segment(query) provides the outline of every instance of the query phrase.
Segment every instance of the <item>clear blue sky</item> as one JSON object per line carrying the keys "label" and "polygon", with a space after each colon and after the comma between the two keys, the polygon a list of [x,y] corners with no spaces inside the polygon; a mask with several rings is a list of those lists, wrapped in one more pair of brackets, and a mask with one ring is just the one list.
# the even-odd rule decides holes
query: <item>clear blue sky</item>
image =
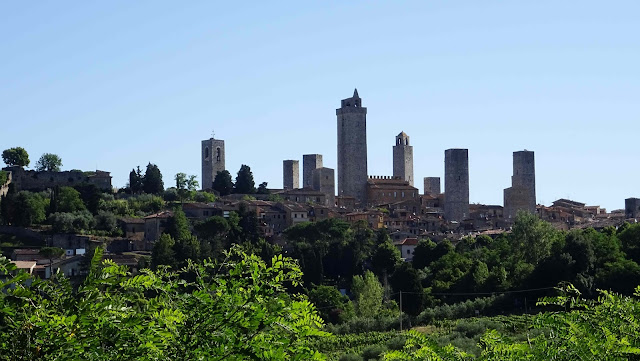
{"label": "clear blue sky", "polygon": [[502,204],[503,188],[510,186],[513,150],[535,150],[538,204],[564,197],[613,209],[624,207],[624,197],[640,196],[638,157],[640,109],[640,1],[471,1],[297,1],[281,2],[143,1],[6,1],[0,3],[0,149],[23,145],[31,155],[32,166],[44,151],[61,155],[65,169],[111,170],[115,186],[125,186],[131,168],[151,162],[159,165],[168,188],[176,172],[200,175],[200,141],[214,133],[226,141],[227,167],[234,177],[241,164],[250,165],[257,183],[268,180],[270,186],[282,187],[282,159],[302,159],[302,154],[323,153],[325,166],[336,168],[336,107],[357,88],[368,111],[368,168],[371,175],[391,175],[394,138],[401,130],[409,134],[413,143],[416,185],[422,190],[422,177],[444,175],[444,149],[457,147],[470,149],[470,202]]}

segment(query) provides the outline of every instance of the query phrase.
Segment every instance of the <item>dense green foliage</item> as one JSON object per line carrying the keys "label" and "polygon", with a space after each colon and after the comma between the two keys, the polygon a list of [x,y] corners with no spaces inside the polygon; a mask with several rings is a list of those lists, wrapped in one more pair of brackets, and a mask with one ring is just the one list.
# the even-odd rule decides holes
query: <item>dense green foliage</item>
{"label": "dense green foliage", "polygon": [[36,171],[43,171],[60,172],[62,165],[62,160],[58,155],[50,153],[44,153],[39,159],[36,164]]}
{"label": "dense green foliage", "polygon": [[253,175],[249,166],[243,164],[237,174],[236,181],[234,185],[233,193],[244,194],[252,194],[256,193],[255,183],[254,180]]}
{"label": "dense green foliage", "polygon": [[27,167],[30,162],[28,154],[24,148],[20,147],[14,147],[4,150],[2,153],[2,158],[4,163],[9,166],[16,166]]}
{"label": "dense green foliage", "polygon": [[154,194],[156,195],[161,194],[164,190],[164,184],[162,179],[162,175],[157,165],[149,163],[146,168],[145,174],[142,179],[142,189],[145,193],[150,194]]}
{"label": "dense green foliage", "polygon": [[[323,323],[304,296],[287,293],[287,286],[297,286],[302,276],[295,262],[281,256],[273,257],[269,266],[259,258],[234,249],[227,254],[224,262],[191,264],[177,272],[161,269],[157,271],[144,270],[137,276],[130,276],[125,268],[108,261],[100,262],[102,252],[97,252],[92,261],[90,274],[79,288],[74,288],[61,276],[51,281],[32,279],[25,273],[7,277],[0,293],[0,360],[195,360],[200,359],[223,360],[315,360],[323,357],[309,346],[309,340],[325,334],[319,330]],[[0,273],[14,272],[15,267],[4,259],[0,261]]]}
{"label": "dense green foliage", "polygon": [[230,195],[233,190],[234,186],[231,174],[226,170],[222,171],[218,171],[216,175],[212,185],[213,190],[217,191],[222,196]]}
{"label": "dense green foliage", "polygon": [[0,171],[0,186],[6,185],[4,184],[8,181],[9,173],[9,172],[1,170]]}

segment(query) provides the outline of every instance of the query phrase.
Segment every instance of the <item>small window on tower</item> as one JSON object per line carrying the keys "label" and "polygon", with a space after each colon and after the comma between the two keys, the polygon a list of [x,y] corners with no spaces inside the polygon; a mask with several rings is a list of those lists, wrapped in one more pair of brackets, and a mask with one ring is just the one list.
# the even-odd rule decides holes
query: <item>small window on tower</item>
{"label": "small window on tower", "polygon": [[209,148],[207,147],[205,147],[205,159],[208,159],[209,157]]}
{"label": "small window on tower", "polygon": [[217,147],[216,150],[216,161],[218,161],[218,163],[221,159],[221,152],[220,147]]}

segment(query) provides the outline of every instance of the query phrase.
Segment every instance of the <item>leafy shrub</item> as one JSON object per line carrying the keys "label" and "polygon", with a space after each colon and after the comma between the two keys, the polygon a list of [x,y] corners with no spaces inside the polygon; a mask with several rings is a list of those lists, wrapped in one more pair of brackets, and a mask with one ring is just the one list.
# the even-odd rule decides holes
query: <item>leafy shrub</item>
{"label": "leafy shrub", "polygon": [[339,361],[363,361],[363,359],[360,355],[354,354],[346,354],[348,355],[344,355],[339,358]]}
{"label": "leafy shrub", "polygon": [[361,355],[364,360],[372,360],[370,359],[378,360],[380,357],[387,349],[384,345],[378,344],[376,345],[371,345],[364,348]]}
{"label": "leafy shrub", "polygon": [[48,221],[52,226],[53,231],[61,233],[79,233],[85,230],[90,230],[94,228],[95,221],[91,213],[86,210],[71,213],[63,212],[57,212],[50,215]]}

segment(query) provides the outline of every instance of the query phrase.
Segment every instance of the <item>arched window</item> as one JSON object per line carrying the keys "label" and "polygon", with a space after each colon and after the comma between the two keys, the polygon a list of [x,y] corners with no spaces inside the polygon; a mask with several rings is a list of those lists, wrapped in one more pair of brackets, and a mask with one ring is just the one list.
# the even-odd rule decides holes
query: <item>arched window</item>
{"label": "arched window", "polygon": [[207,147],[205,147],[205,159],[208,159],[209,157],[209,148]]}
{"label": "arched window", "polygon": [[408,147],[409,143],[409,139],[407,138],[405,141],[405,145],[407,145]]}
{"label": "arched window", "polygon": [[221,159],[221,151],[220,147],[217,147],[216,150],[216,161],[218,161],[218,163]]}

